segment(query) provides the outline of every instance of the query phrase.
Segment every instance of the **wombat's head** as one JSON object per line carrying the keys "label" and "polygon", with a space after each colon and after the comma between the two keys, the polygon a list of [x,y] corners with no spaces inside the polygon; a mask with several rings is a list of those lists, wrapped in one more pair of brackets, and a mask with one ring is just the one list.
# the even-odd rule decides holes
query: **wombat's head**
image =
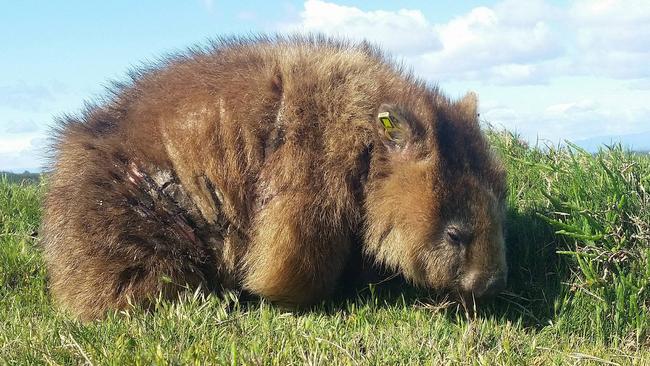
{"label": "wombat's head", "polygon": [[495,294],[504,288],[507,274],[503,228],[506,187],[504,170],[492,155],[478,124],[475,94],[470,94],[457,103],[432,98],[425,107],[402,107],[398,105],[383,105],[379,108],[378,129],[384,146],[373,151],[372,171],[369,177],[366,201],[366,251],[385,265],[402,273],[406,278],[419,285],[476,297]]}

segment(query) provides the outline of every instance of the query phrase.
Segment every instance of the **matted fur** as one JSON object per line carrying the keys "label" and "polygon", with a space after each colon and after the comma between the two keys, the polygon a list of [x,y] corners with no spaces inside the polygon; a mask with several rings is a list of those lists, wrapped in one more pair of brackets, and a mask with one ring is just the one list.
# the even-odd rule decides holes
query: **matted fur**
{"label": "matted fur", "polygon": [[[117,85],[104,103],[88,107],[81,115],[65,117],[58,128],[44,209],[43,242],[52,292],[58,304],[85,319],[100,317],[108,310],[124,308],[130,302],[146,305],[159,294],[171,299],[186,287],[207,289],[242,288],[276,302],[308,305],[332,293],[358,237],[365,253],[377,263],[399,272],[417,285],[481,295],[495,278],[502,279],[506,274],[502,229],[505,183],[503,170],[492,156],[477,123],[475,95],[454,103],[386,58],[379,50],[365,43],[352,43],[317,37],[260,37],[252,39],[225,39],[168,59],[151,68],[133,73],[131,83]],[[376,119],[380,105],[389,105],[403,116],[405,140],[399,144],[386,138]]]}

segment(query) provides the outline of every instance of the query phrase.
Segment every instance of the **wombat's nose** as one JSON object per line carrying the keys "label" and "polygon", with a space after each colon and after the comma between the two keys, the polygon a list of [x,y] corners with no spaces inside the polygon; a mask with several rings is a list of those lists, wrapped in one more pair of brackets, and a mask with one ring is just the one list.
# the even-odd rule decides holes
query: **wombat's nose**
{"label": "wombat's nose", "polygon": [[504,290],[506,286],[506,277],[504,273],[497,273],[489,278],[487,282],[483,291],[480,296],[492,296],[497,294]]}

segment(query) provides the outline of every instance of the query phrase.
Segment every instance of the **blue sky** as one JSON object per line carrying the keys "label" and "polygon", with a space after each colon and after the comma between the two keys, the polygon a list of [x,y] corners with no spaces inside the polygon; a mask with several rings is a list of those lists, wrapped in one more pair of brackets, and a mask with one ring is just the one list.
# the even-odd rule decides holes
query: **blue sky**
{"label": "blue sky", "polygon": [[108,81],[123,78],[129,68],[215,36],[267,32],[319,32],[351,38],[366,38],[381,45],[413,68],[418,75],[441,86],[450,96],[457,97],[472,89],[479,94],[481,115],[493,124],[516,131],[532,143],[557,143],[563,139],[607,141],[613,136],[640,148],[650,149],[650,2],[642,0],[586,0],[564,1],[536,0],[474,1],[326,1],[322,0],[290,1],[110,1],[0,1],[0,170],[38,170],[42,163],[48,128],[56,115],[77,112],[86,100],[101,96]]}

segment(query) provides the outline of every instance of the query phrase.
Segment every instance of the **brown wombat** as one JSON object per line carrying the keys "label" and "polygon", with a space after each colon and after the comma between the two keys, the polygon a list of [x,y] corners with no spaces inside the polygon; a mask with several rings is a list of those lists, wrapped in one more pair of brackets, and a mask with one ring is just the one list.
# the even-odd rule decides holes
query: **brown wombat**
{"label": "brown wombat", "polygon": [[505,173],[492,155],[477,122],[476,98],[472,93],[456,103],[387,59],[379,50],[365,43],[355,44],[316,36],[219,40],[207,48],[195,48],[182,55],[170,58],[150,69],[133,72],[132,81],[112,87],[110,98],[60,122],[53,148],[54,153],[44,209],[43,242],[52,292],[58,304],[85,319],[100,317],[108,310],[124,308],[130,302],[145,306],[158,296],[172,298],[185,288],[221,289],[238,287],[276,302],[296,305],[313,303],[331,294],[355,245],[360,242],[364,255],[418,285],[479,297],[502,289],[507,271],[503,236]]}

